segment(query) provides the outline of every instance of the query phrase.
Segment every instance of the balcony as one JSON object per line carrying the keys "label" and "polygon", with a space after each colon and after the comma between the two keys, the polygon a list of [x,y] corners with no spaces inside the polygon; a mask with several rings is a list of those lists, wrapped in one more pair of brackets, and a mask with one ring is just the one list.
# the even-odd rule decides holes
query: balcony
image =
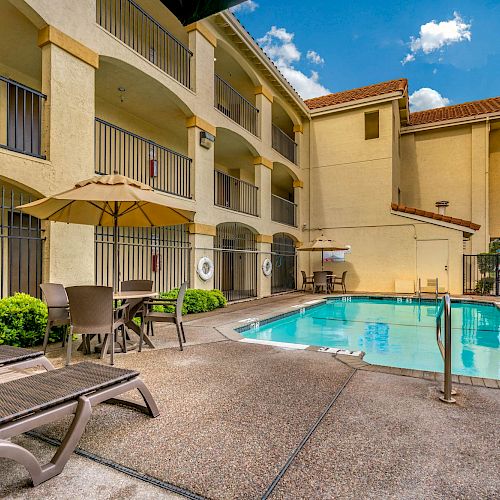
{"label": "balcony", "polygon": [[258,204],[257,197],[258,187],[220,171],[216,169],[215,173],[214,192],[214,202],[216,206],[255,216],[258,216]]}
{"label": "balcony", "polygon": [[41,148],[42,108],[46,96],[37,91],[0,75],[0,108],[5,108],[0,123],[0,147],[9,150],[44,159]]}
{"label": "balcony", "polygon": [[297,227],[297,205],[290,201],[280,197],[273,194],[271,200],[271,217],[274,222],[285,224],[293,227]]}
{"label": "balcony", "polygon": [[297,144],[282,130],[277,126],[273,124],[272,127],[272,147],[278,152],[290,161],[297,165]]}
{"label": "balcony", "polygon": [[98,24],[156,66],[186,87],[191,89],[191,64],[192,52],[181,42],[170,33],[145,11],[132,0],[96,0],[96,20]]}
{"label": "balcony", "polygon": [[192,160],[188,157],[98,118],[95,118],[95,173],[100,174],[111,174],[116,172],[144,183],[159,191],[191,199],[191,172]]}
{"label": "balcony", "polygon": [[239,93],[228,83],[216,74],[215,77],[215,91],[214,102],[217,109],[232,120],[240,125],[254,135],[258,137],[258,117],[259,111],[255,106]]}

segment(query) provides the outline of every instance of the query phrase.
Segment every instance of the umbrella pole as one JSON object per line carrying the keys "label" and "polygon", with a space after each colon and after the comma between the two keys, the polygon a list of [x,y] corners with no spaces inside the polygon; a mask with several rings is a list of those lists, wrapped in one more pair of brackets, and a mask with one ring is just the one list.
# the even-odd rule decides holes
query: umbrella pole
{"label": "umbrella pole", "polygon": [[321,255],[322,271],[324,270],[324,251],[322,248]]}
{"label": "umbrella pole", "polygon": [[113,287],[114,291],[118,291],[119,286],[118,279],[118,219],[118,205],[115,201],[114,227],[113,234]]}

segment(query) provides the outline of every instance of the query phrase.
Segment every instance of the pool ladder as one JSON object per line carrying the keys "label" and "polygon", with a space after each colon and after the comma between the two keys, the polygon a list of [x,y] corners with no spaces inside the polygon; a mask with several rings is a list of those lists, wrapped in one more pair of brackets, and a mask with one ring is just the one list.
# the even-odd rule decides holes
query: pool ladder
{"label": "pool ladder", "polygon": [[[444,362],[444,381],[443,396],[440,397],[440,400],[446,403],[454,403],[457,401],[451,396],[456,394],[452,387],[451,358],[451,300],[449,295],[447,292],[442,298],[442,300],[438,308],[436,318],[436,340]],[[444,345],[442,339],[442,318],[444,314]],[[436,284],[436,290],[438,289]]]}
{"label": "pool ladder", "polygon": [[[422,297],[422,295],[421,278],[418,278],[418,285],[416,293],[416,299],[417,299],[419,303],[421,303]],[[435,295],[436,305],[439,299],[439,282],[437,277],[436,276],[435,285]]]}

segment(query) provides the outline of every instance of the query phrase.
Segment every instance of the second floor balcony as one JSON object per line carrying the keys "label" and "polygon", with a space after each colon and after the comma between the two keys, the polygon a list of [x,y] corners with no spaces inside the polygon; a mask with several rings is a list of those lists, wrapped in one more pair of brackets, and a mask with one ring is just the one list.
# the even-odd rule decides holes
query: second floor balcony
{"label": "second floor balcony", "polygon": [[258,187],[218,170],[215,170],[214,191],[214,202],[217,206],[258,217]]}
{"label": "second floor balcony", "polygon": [[155,19],[136,3],[132,0],[96,0],[96,17],[97,23],[142,56],[186,87],[191,88],[191,64],[192,52],[179,40],[168,31]]}
{"label": "second floor balcony", "polygon": [[298,161],[298,155],[297,153],[298,147],[292,138],[281,129],[277,126],[273,124],[272,127],[272,147],[282,155],[290,161],[297,165]]}
{"label": "second floor balcony", "polygon": [[95,173],[100,174],[111,174],[116,172],[149,185],[155,190],[191,199],[191,178],[192,160],[188,157],[138,135],[96,117],[95,122]]}
{"label": "second floor balcony", "polygon": [[271,200],[271,217],[273,221],[288,225],[293,227],[297,227],[297,204],[288,200],[273,194]]}

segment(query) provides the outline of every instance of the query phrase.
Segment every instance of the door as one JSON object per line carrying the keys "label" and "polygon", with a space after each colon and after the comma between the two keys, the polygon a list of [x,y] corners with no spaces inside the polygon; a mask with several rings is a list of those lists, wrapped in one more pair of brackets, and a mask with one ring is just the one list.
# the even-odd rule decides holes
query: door
{"label": "door", "polygon": [[448,291],[448,252],[449,244],[448,240],[417,240],[417,282],[420,278],[423,292],[435,292],[436,286],[436,279],[438,280],[439,292],[443,293]]}

